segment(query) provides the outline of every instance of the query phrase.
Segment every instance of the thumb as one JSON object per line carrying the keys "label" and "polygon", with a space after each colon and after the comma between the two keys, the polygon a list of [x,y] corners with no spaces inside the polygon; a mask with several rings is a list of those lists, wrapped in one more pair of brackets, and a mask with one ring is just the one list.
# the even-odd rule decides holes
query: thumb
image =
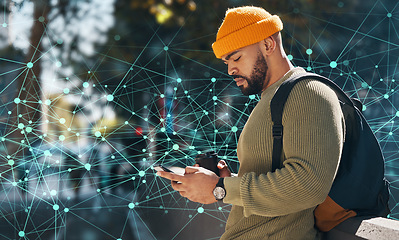
{"label": "thumb", "polygon": [[198,167],[194,167],[188,166],[185,168],[185,174],[190,174],[194,173],[198,171]]}
{"label": "thumb", "polygon": [[221,170],[227,168],[227,164],[224,160],[220,160],[217,165],[217,167]]}
{"label": "thumb", "polygon": [[229,169],[228,168],[227,164],[224,160],[220,160],[218,163],[217,167],[219,168],[219,176],[222,177],[230,177],[231,175],[231,173]]}

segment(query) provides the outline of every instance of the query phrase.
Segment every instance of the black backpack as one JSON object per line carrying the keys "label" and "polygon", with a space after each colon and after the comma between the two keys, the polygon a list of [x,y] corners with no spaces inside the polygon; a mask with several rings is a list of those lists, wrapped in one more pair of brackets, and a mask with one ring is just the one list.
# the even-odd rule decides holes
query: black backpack
{"label": "black backpack", "polygon": [[386,216],[389,212],[388,204],[389,194],[388,183],[384,176],[384,158],[379,144],[374,134],[360,110],[362,106],[359,100],[350,98],[339,86],[327,78],[316,74],[309,73],[307,74],[294,77],[283,82],[275,94],[271,102],[271,113],[273,124],[273,146],[272,167],[274,171],[280,167],[283,138],[283,134],[282,115],[285,103],[291,91],[295,84],[303,80],[317,80],[327,85],[334,90],[341,104],[341,108],[344,114],[346,129],[344,145],[338,170],[331,189],[326,200],[315,209],[315,218],[316,226],[322,231],[328,231],[348,218],[355,216]]}

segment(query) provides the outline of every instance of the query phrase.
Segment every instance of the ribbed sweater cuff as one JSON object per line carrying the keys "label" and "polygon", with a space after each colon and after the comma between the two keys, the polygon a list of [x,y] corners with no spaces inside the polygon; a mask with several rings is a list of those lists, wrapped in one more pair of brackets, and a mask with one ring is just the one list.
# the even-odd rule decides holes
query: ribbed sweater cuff
{"label": "ribbed sweater cuff", "polygon": [[225,203],[227,203],[239,206],[243,206],[243,203],[241,199],[240,192],[240,187],[241,177],[227,177],[225,178],[224,179],[224,186],[226,190],[226,196],[223,201]]}

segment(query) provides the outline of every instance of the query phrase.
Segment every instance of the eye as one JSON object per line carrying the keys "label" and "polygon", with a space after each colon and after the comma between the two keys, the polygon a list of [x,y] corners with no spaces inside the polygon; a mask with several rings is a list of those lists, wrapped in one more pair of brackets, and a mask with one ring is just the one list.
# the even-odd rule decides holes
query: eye
{"label": "eye", "polygon": [[240,61],[238,60],[242,57],[241,56],[234,60],[234,62]]}

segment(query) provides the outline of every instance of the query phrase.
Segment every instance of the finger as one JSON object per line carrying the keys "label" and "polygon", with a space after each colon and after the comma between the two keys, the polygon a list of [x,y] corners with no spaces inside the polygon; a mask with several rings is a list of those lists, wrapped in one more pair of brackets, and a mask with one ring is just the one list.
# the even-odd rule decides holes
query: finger
{"label": "finger", "polygon": [[194,167],[200,167],[200,165],[199,164],[195,164]]}
{"label": "finger", "polygon": [[182,184],[174,181],[172,181],[171,184],[172,188],[176,191],[180,191],[179,192],[183,190],[184,190]]}
{"label": "finger", "polygon": [[186,197],[187,196],[185,191],[179,191],[179,193],[182,197]]}
{"label": "finger", "polygon": [[227,168],[227,164],[224,160],[220,160],[217,165],[218,168],[220,169]]}
{"label": "finger", "polygon": [[191,167],[189,166],[185,168],[185,174],[189,174],[194,173],[198,171],[198,167]]}
{"label": "finger", "polygon": [[179,182],[183,182],[184,178],[184,176],[173,173],[162,171],[158,171],[157,174],[158,176],[168,179],[172,181]]}

